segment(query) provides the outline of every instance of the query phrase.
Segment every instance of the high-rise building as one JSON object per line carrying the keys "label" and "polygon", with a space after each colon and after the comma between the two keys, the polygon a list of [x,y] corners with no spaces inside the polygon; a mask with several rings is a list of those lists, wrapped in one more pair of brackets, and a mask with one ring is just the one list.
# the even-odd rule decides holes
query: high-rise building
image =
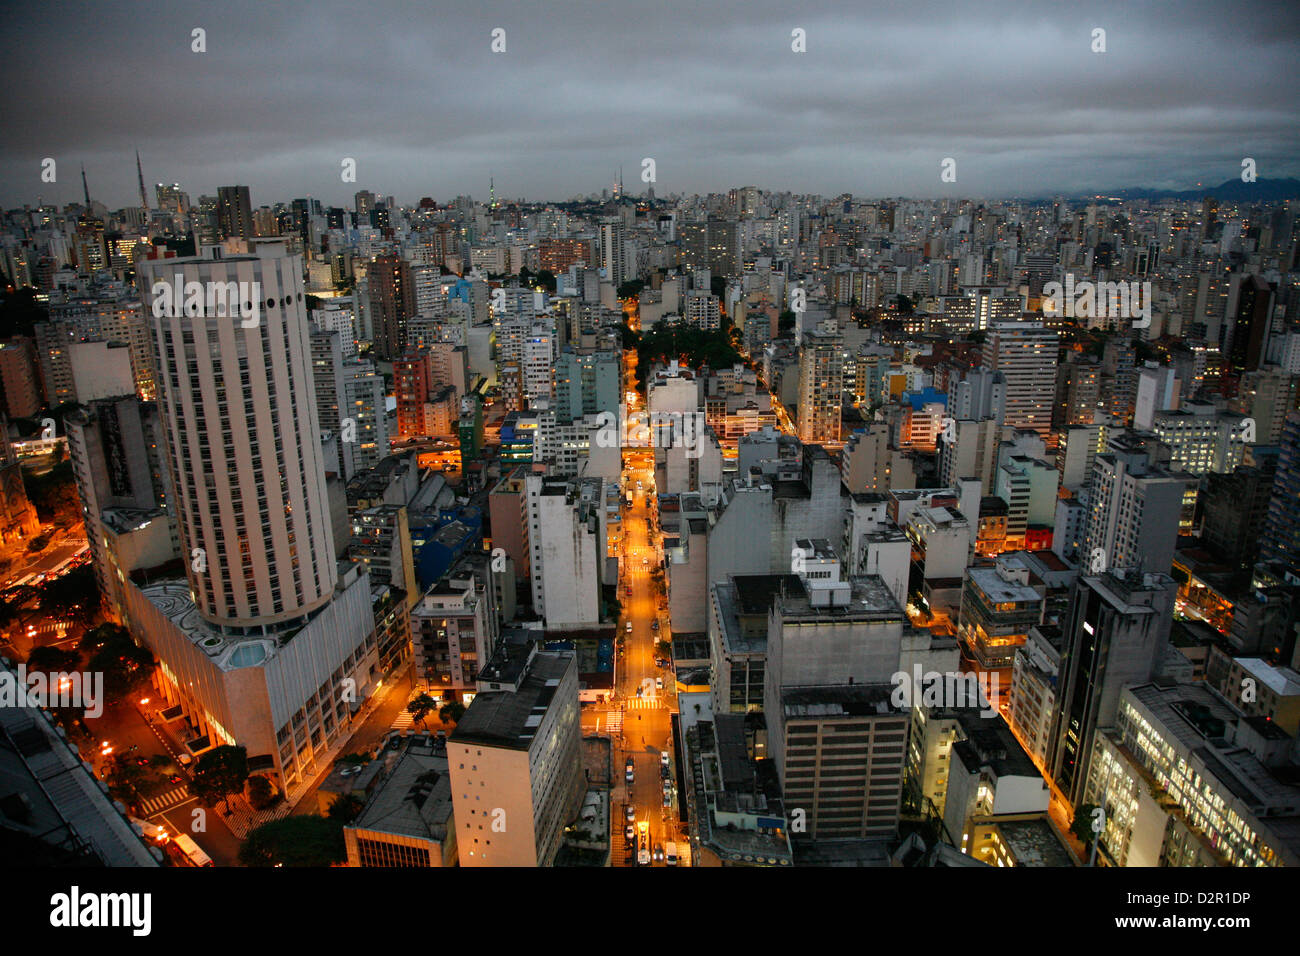
{"label": "high-rise building", "polygon": [[843,383],[843,337],[835,332],[811,331],[805,334],[799,358],[798,438],[805,443],[839,442],[840,438]]}
{"label": "high-rise building", "polygon": [[372,467],[390,454],[390,443],[383,376],[377,371],[374,363],[368,360],[352,359],[344,362],[342,367],[344,404],[342,426],[347,427],[350,418],[356,430],[347,433],[356,435],[356,445],[353,454],[356,470]]}
{"label": "high-rise building", "polygon": [[1245,276],[1238,290],[1235,314],[1225,326],[1222,350],[1231,369],[1238,374],[1258,369],[1264,362],[1273,317],[1275,294],[1268,281],[1257,275]]}
{"label": "high-rise building", "polygon": [[633,276],[626,260],[624,220],[620,217],[601,218],[599,227],[600,268],[604,271],[606,280],[612,283],[617,288]]}
{"label": "high-rise building", "polygon": [[345,400],[343,372],[344,361],[340,333],[316,330],[310,336],[313,378],[319,423],[323,433],[329,432],[334,439],[329,448],[337,450],[336,458],[324,462],[325,471],[337,473],[346,482],[357,470],[354,454],[356,443],[343,440],[342,429],[343,407]]}
{"label": "high-rise building", "polygon": [[551,627],[572,624],[594,624],[600,620],[600,587],[606,548],[606,531],[602,480],[597,478],[572,481],[529,474],[526,479],[527,490],[529,562],[532,585],[533,610]]}
{"label": "high-rise building", "polygon": [[1135,568],[1167,574],[1171,568],[1180,525],[1185,481],[1156,466],[1140,451],[1117,451],[1096,456],[1089,490],[1084,545],[1081,556],[1086,567],[1128,569]]}
{"label": "high-rise building", "polygon": [[139,402],[133,395],[91,402],[65,418],[70,457],[81,503],[89,550],[103,600],[117,619],[122,619],[125,602],[121,580],[137,568],[163,565],[179,554],[179,540],[174,519],[165,511],[170,499],[170,475],[165,465],[162,424],[155,404]]}
{"label": "high-rise building", "polygon": [[1004,424],[1020,429],[1033,430],[1045,438],[1050,434],[1055,396],[1058,334],[1046,328],[1042,322],[1021,321],[1017,322],[993,322],[988,328],[982,354],[982,364],[988,369],[1001,372],[1005,381],[1005,407]]}
{"label": "high-rise building", "polygon": [[392,254],[383,254],[375,257],[367,274],[374,332],[374,345],[376,354],[380,359],[390,361],[399,357],[406,348],[408,320],[415,315],[414,284],[411,277],[409,264],[399,256]]}
{"label": "high-rise building", "polygon": [[904,614],[882,579],[875,575],[841,580],[838,562],[827,541],[800,540],[794,546],[800,557],[801,584],[775,596],[769,618],[764,713],[768,728],[768,752],[776,762],[787,808],[804,810],[807,839],[862,839],[894,836],[899,819],[910,712],[891,706],[892,679],[900,668]]}
{"label": "high-rise building", "polygon": [[160,183],[155,185],[155,195],[158,208],[172,216],[175,220],[180,221],[187,215],[190,207],[190,197],[183,191],[178,183],[168,185]]}
{"label": "high-rise building", "polygon": [[459,862],[465,867],[506,866],[540,867],[553,865],[567,824],[577,815],[583,790],[577,663],[572,652],[540,652],[535,645],[502,645],[478,675],[477,694],[447,741]]}
{"label": "high-rise building", "polygon": [[1060,678],[1048,750],[1047,769],[1064,795],[1077,809],[1085,790],[1096,731],[1115,726],[1120,696],[1125,687],[1146,683],[1155,675],[1160,657],[1167,649],[1176,591],[1175,581],[1166,574],[1128,571],[1080,577],[1072,594],[1070,606],[1062,625],[1064,640]]}
{"label": "high-rise building", "polygon": [[614,350],[603,350],[579,353],[571,348],[566,348],[561,351],[555,364],[555,400],[554,407],[558,421],[564,421],[602,412],[617,413],[622,400],[622,378],[623,368],[622,353]]}
{"label": "high-rise building", "polygon": [[[207,248],[203,257],[141,261],[141,290],[153,322],[160,383],[159,409],[186,579],[152,578],[147,584],[125,583],[128,625],[162,662],[154,678],[164,705],[179,707],[196,741],[206,738],[208,746],[237,743],[247,748],[250,768],[288,789],[349,736],[350,720],[376,685],[375,619],[365,566],[337,563],[317,411],[301,257],[287,255],[283,240],[253,240],[251,253],[223,257],[221,247]],[[153,300],[154,281],[174,279],[208,288],[247,282],[239,297],[257,304],[254,323],[224,314],[225,309],[169,309]]]}
{"label": "high-rise building", "polygon": [[1253,466],[1239,466],[1230,474],[1211,473],[1205,476],[1205,485],[1201,501],[1203,518],[1202,539],[1204,545],[1231,567],[1244,571],[1253,565],[1258,556],[1260,538],[1267,516],[1271,491],[1276,477],[1277,458],[1273,455],[1256,455],[1257,464]]}
{"label": "high-rise building", "polygon": [[1260,541],[1260,557],[1262,561],[1276,562],[1293,569],[1300,566],[1300,410],[1288,413],[1282,432],[1279,458],[1267,515]]}
{"label": "high-rise building", "polygon": [[165,388],[160,404],[175,481],[176,512],[186,553],[202,550],[208,571],[188,573],[196,603],[205,620],[213,624],[265,627],[293,621],[327,603],[337,581],[321,450],[299,258],[284,255],[281,244],[267,243],[255,255],[207,259],[177,259],[142,263],[142,276],[148,280],[181,274],[187,282],[226,282],[247,276],[260,285],[258,323],[250,329],[232,318],[189,315],[154,316],[158,367],[164,370]]}
{"label": "high-rise building", "polygon": [[249,186],[224,186],[218,188],[217,205],[219,234],[221,238],[237,237],[247,241],[254,236],[254,229]]}

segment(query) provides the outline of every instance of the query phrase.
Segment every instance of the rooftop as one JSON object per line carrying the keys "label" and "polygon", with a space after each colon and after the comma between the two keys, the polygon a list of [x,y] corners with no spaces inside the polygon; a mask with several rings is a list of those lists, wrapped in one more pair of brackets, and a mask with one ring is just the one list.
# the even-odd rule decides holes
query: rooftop
{"label": "rooftop", "polygon": [[516,690],[480,690],[458,724],[450,739],[452,743],[475,744],[511,749],[528,750],[567,670],[575,665],[572,652],[537,652],[532,658]]}

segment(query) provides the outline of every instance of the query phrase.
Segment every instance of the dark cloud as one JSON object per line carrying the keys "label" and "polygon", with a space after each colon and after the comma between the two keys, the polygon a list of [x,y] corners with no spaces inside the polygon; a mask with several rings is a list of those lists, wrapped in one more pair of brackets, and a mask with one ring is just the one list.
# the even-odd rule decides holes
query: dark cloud
{"label": "dark cloud", "polygon": [[[230,182],[250,184],[255,205],[307,195],[342,204],[360,187],[396,195],[400,201],[484,193],[491,174],[501,195],[561,199],[607,186],[621,164],[629,188],[639,191],[642,157],[656,159],[659,193],[716,191],[747,183],[794,191],[870,195],[1030,195],[1130,185],[1181,188],[1235,177],[1243,156],[1255,157],[1261,177],[1298,175],[1300,7],[1213,3],[903,3],[875,8],[859,2],[812,4],[694,0],[460,4],[453,10],[408,3],[73,3],[11,7],[1,47],[6,94],[0,102],[0,204],[78,198],[78,163],[85,161],[93,195],[115,207],[135,200],[134,150],[141,150],[147,183],[178,180],[194,198]],[[40,183],[40,161],[58,159],[59,183]],[[939,183],[940,160],[957,159],[958,183]],[[342,158],[358,160],[358,183],[340,182]],[[194,27],[207,30],[207,53],[190,51]],[[1107,53],[1091,52],[1092,29],[1106,29]],[[807,53],[791,52],[791,30],[806,30]],[[506,30],[506,53],[491,53],[491,30]]]}

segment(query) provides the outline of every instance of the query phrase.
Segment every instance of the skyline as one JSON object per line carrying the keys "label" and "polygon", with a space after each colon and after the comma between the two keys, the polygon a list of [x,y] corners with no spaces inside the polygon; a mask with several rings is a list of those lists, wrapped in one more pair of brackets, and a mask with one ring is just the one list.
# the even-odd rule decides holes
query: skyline
{"label": "skyline", "polygon": [[[642,193],[641,161],[655,159],[657,195],[719,192],[749,182],[774,191],[918,198],[1024,198],[1136,188],[1190,189],[1239,177],[1243,157],[1254,158],[1261,180],[1297,176],[1297,81],[1289,67],[1300,50],[1300,17],[1287,10],[1251,11],[1251,31],[1220,32],[1233,14],[1211,4],[1161,4],[1135,11],[1113,3],[1079,13],[1023,4],[945,14],[937,3],[895,11],[861,11],[830,4],[794,12],[771,2],[703,11],[672,1],[648,23],[635,12],[562,2],[539,16],[496,3],[427,16],[378,8],[372,21],[389,25],[374,46],[356,45],[357,28],[341,4],[321,4],[302,22],[279,10],[233,4],[218,18],[194,3],[155,12],[143,22],[134,10],[75,4],[37,16],[17,10],[13,31],[0,43],[11,65],[8,102],[33,106],[1,112],[10,135],[0,154],[3,206],[79,200],[83,161],[95,196],[113,209],[138,197],[133,153],[141,151],[149,184],[178,181],[194,197],[227,183],[247,184],[259,202],[308,194],[332,205],[365,188],[397,196],[401,203],[480,192],[491,175],[501,196],[566,199],[612,181],[621,165],[629,193]],[[78,49],[77,70],[48,69],[93,21],[95,42]],[[44,157],[59,161],[57,183],[39,179]],[[957,160],[957,182],[940,181],[941,160]],[[357,160],[356,182],[341,181],[342,159]],[[204,28],[204,52],[193,52],[192,29]],[[805,53],[792,51],[794,29],[804,30]],[[1105,29],[1106,52],[1092,52],[1097,28]],[[143,71],[123,50],[140,50],[150,66]],[[497,28],[504,30],[504,52],[491,52]]]}

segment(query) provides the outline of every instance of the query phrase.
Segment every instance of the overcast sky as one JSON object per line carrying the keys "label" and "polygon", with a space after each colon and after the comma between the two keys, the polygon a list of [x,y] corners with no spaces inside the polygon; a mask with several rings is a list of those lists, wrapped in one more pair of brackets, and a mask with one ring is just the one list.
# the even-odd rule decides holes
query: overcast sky
{"label": "overcast sky", "polygon": [[[409,204],[426,195],[444,202],[466,192],[485,199],[491,174],[500,198],[565,199],[611,185],[621,164],[628,192],[640,193],[643,157],[655,159],[656,194],[721,191],[743,184],[800,192],[870,196],[1036,196],[1130,186],[1184,189],[1240,176],[1242,157],[1255,158],[1260,178],[1300,175],[1300,5],[1210,2],[900,3],[667,0],[502,3],[348,2],[91,2],[8,4],[0,47],[0,206],[80,200],[83,160],[92,196],[113,208],[138,202],[134,155],[139,149],[153,205],[153,183],[179,181],[194,201],[224,184],[248,184],[255,207],[306,195],[349,207],[357,189],[367,188]],[[957,183],[939,181],[943,158],[956,159]],[[40,182],[44,157],[57,161],[57,183]],[[340,179],[345,156],[357,161],[356,183]],[[195,27],[206,30],[206,53],[191,52]],[[791,51],[793,29],[806,31],[806,53]],[[1105,29],[1106,53],[1092,53],[1094,28]],[[505,53],[491,51],[495,28],[505,30]]]}

